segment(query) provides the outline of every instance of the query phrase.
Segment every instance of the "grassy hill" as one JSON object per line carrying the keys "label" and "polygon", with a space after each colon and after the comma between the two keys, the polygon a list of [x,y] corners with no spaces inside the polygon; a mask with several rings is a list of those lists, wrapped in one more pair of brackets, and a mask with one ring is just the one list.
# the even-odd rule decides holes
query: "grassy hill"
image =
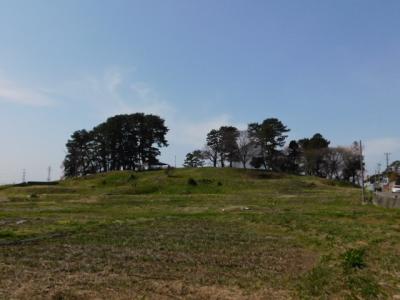
{"label": "grassy hill", "polygon": [[130,299],[134,298],[167,299],[248,299],[321,299],[338,298],[361,299],[392,298],[400,294],[400,211],[360,204],[360,192],[353,187],[322,179],[231,169],[176,169],[168,174],[164,171],[136,172],[116,172],[63,181],[53,186],[0,187],[0,298],[32,299],[37,298],[70,299]]}

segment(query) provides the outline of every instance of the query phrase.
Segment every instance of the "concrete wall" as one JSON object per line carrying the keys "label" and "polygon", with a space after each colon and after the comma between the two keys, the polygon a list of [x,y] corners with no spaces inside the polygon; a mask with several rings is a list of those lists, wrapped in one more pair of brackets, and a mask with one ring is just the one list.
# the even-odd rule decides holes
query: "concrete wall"
{"label": "concrete wall", "polygon": [[381,206],[387,208],[400,208],[400,194],[380,193],[378,193],[374,195],[373,203],[376,205]]}

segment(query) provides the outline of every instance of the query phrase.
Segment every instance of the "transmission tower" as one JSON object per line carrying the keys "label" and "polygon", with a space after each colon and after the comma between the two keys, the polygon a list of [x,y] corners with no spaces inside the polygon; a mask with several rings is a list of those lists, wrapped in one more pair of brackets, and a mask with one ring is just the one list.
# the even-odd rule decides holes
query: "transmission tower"
{"label": "transmission tower", "polygon": [[49,166],[48,169],[48,174],[47,181],[50,182],[51,180],[51,166]]}
{"label": "transmission tower", "polygon": [[22,176],[22,183],[26,183],[26,169],[23,169]]}
{"label": "transmission tower", "polygon": [[386,156],[386,170],[389,171],[389,165],[390,157],[391,153],[387,153],[389,152],[383,154]]}

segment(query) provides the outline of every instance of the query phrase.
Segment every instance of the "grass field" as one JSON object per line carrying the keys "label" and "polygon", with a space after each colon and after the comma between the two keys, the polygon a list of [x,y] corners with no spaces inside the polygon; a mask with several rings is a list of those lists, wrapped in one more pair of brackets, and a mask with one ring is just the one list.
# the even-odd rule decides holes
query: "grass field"
{"label": "grass field", "polygon": [[400,211],[360,204],[360,192],[353,187],[322,179],[231,169],[177,169],[168,174],[164,170],[140,173],[119,172],[65,181],[56,186],[0,187],[0,299],[238,299],[400,299]]}

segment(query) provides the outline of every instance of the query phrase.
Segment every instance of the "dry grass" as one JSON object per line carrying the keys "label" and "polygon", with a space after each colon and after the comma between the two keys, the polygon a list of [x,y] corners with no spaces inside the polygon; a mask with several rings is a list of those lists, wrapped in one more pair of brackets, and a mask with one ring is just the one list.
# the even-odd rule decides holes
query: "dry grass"
{"label": "dry grass", "polygon": [[55,299],[62,296],[69,299],[129,299],[145,296],[155,299],[185,298],[200,299],[262,299],[269,295],[274,295],[283,299],[289,296],[288,291],[282,290],[274,283],[293,280],[311,269],[316,261],[316,254],[300,248],[285,248],[279,240],[269,239],[254,249],[249,242],[246,251],[208,247],[189,253],[179,247],[163,248],[169,241],[163,241],[162,232],[156,238],[157,247],[151,247],[152,243],[143,241],[143,247],[78,245],[77,241],[61,239],[22,246],[7,247],[7,254],[2,252],[0,268],[0,297],[22,299],[46,298]]}
{"label": "dry grass", "polygon": [[[353,188],[314,178],[288,176],[281,174],[264,175],[251,171],[201,169],[203,170],[176,170],[171,178],[162,172],[136,173],[134,189],[130,173],[115,173],[64,182],[55,188],[9,188],[1,192],[0,200],[0,299],[299,299],[376,299],[393,298],[400,294],[400,242],[399,211],[360,205],[358,192]],[[363,249],[363,269],[343,268],[343,254],[352,248]],[[199,185],[195,187],[187,186],[187,177],[195,178]]]}

